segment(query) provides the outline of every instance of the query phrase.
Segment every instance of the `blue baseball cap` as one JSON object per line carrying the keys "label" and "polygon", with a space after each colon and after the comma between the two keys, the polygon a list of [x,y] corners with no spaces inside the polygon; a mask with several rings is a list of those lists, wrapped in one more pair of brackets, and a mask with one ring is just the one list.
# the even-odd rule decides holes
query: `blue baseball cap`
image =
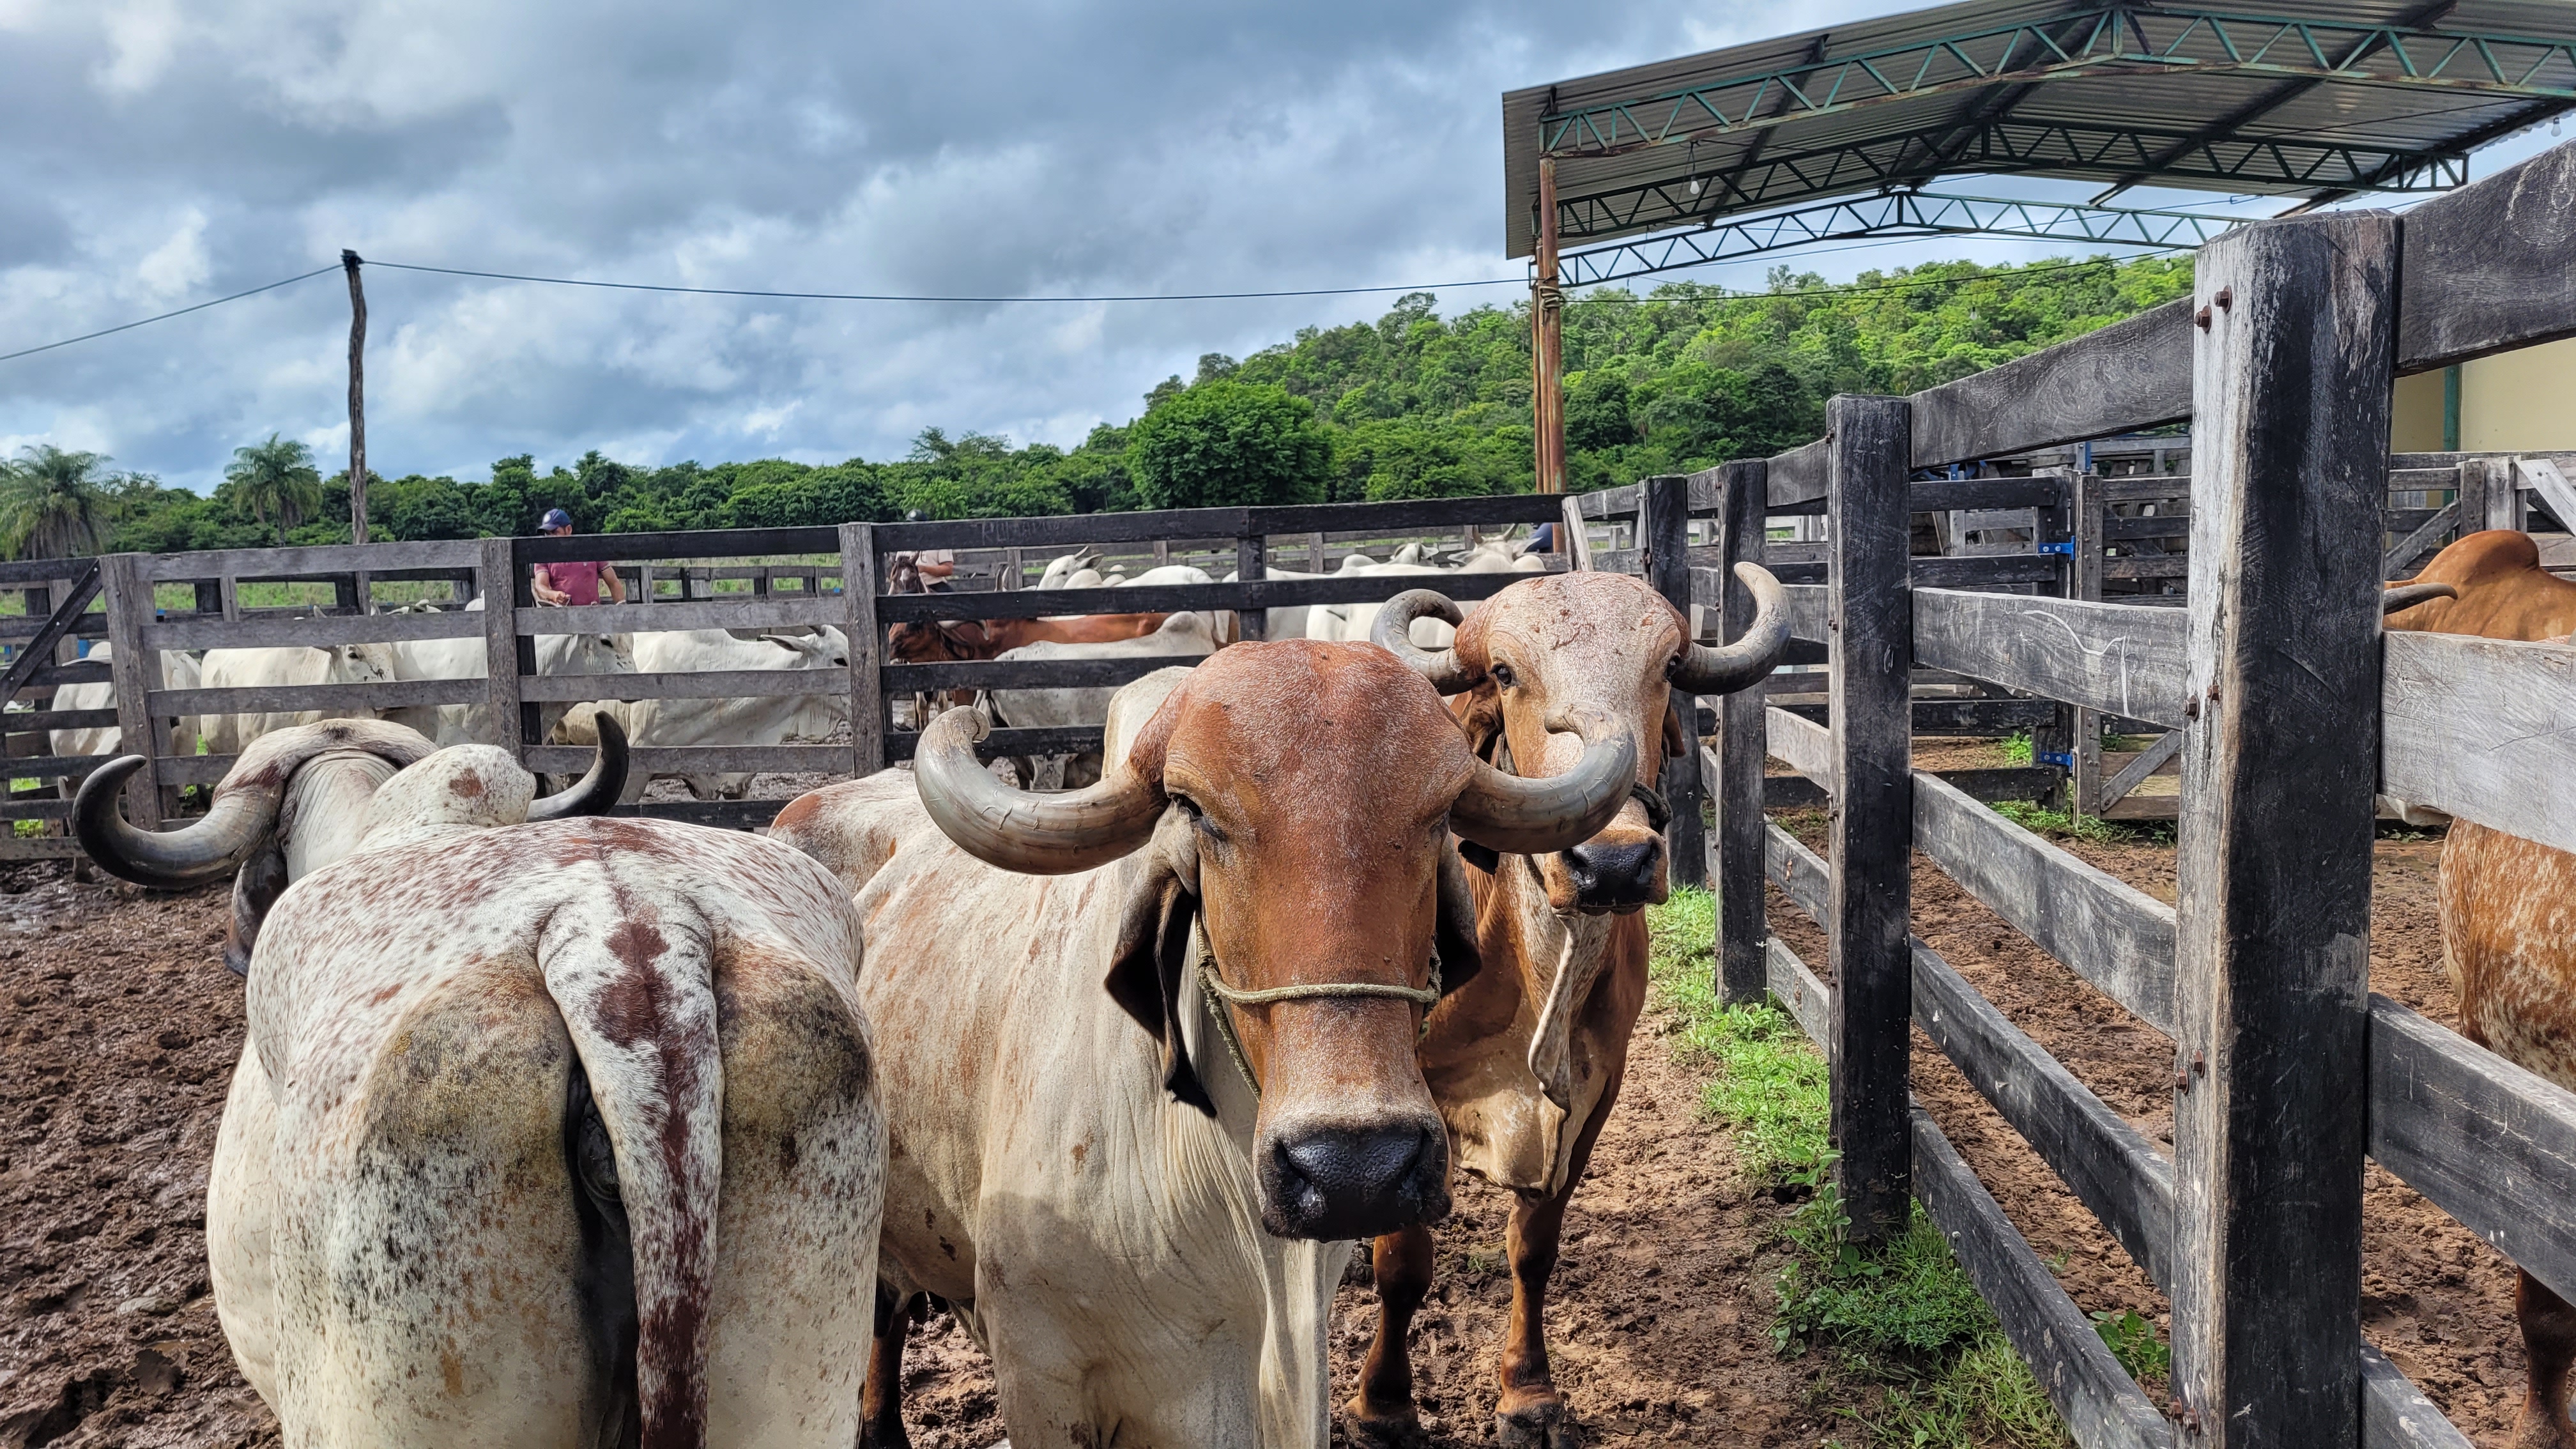
{"label": "blue baseball cap", "polygon": [[570,527],[573,521],[567,512],[559,507],[548,511],[541,520],[541,528]]}

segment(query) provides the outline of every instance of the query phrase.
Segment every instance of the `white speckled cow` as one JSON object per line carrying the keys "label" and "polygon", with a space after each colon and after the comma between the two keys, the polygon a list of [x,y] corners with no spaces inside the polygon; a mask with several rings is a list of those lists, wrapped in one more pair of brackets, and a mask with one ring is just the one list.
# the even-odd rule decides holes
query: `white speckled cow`
{"label": "white speckled cow", "polygon": [[[1424,1011],[1473,975],[1479,957],[1450,830],[1504,849],[1556,849],[1590,836],[1626,800],[1636,752],[1624,733],[1600,740],[1564,775],[1517,781],[1474,759],[1430,688],[1374,646],[1293,641],[1238,645],[1126,686],[1110,704],[1107,777],[1087,790],[1046,797],[1010,789],[974,763],[975,711],[951,711],[925,730],[912,777],[894,771],[805,795],[779,814],[775,835],[816,855],[857,892],[870,966],[860,985],[882,1049],[891,1150],[880,1270],[899,1303],[925,1291],[946,1299],[995,1360],[1001,1409],[1016,1449],[1103,1449],[1112,1445],[1322,1449],[1328,1434],[1326,1315],[1352,1240],[1446,1216],[1447,1143],[1414,1056]],[[900,1315],[878,1345],[866,1445],[899,1445]]]}
{"label": "white speckled cow", "polygon": [[844,890],[805,856],[753,837],[638,819],[541,818],[613,803],[622,767],[531,808],[533,778],[486,745],[436,752],[400,726],[348,721],[262,736],[226,779],[205,822],[164,836],[134,830],[115,815],[116,768],[81,801],[82,840],[108,870],[149,885],[194,885],[261,856],[279,861],[274,875],[236,884],[236,947],[247,940],[249,1034],[218,1141],[207,1214],[211,1276],[221,1320],[245,1375],[277,1413],[287,1445],[850,1445],[858,1430],[864,1360],[852,1345],[871,1328],[884,1143],[870,1038],[854,993],[859,937]]}

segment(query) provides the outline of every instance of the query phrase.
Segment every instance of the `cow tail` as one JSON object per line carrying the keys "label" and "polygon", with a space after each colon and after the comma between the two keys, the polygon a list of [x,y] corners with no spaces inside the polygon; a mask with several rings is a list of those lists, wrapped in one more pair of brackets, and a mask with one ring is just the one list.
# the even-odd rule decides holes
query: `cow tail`
{"label": "cow tail", "polygon": [[[603,927],[556,920],[542,934],[539,963],[578,1056],[568,1097],[564,1139],[583,1236],[580,1294],[603,1375],[605,1443],[636,1443],[644,1449],[695,1449],[706,1440],[708,1311],[713,1299],[721,1144],[722,1073],[710,955],[704,927],[630,914]],[[615,1425],[631,1412],[638,1424]]]}

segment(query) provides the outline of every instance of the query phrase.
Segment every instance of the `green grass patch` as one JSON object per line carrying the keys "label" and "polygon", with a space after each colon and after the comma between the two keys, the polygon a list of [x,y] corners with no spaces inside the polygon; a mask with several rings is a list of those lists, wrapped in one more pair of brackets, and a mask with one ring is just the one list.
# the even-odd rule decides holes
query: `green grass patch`
{"label": "green grass patch", "polygon": [[1652,1002],[1675,1020],[1685,1062],[1708,1072],[1701,1108],[1730,1127],[1750,1186],[1807,1195],[1782,1226],[1773,1343],[1783,1355],[1829,1354],[1861,1402],[1843,1410],[1869,1443],[1915,1449],[1968,1449],[2001,1444],[2017,1449],[2059,1449],[2070,1442],[2042,1391],[1918,1204],[1903,1235],[1874,1250],[1853,1244],[1831,1184],[1825,1063],[1788,1014],[1770,1004],[1723,1006],[1713,987],[1714,898],[1706,892],[1678,888],[1669,903],[1650,911]]}
{"label": "green grass patch", "polygon": [[1996,747],[2008,765],[2026,767],[2033,765],[2033,737],[2030,731],[2022,730],[2004,737]]}
{"label": "green grass patch", "polygon": [[2097,844],[2121,844],[2125,843],[2170,844],[2175,840],[2172,821],[2111,821],[2092,816],[2070,816],[2029,801],[1997,801],[1990,807],[2006,818],[2043,837],[2056,840],[2076,840]]}

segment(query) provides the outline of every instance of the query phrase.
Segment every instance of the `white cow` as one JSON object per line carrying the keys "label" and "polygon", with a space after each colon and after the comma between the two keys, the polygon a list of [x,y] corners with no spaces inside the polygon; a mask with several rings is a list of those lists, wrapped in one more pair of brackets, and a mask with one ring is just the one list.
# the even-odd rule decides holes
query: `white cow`
{"label": "white cow", "polygon": [[[305,686],[388,682],[396,678],[392,645],[379,643],[322,646],[295,646],[209,650],[204,657],[200,683],[207,689],[298,685]],[[375,718],[374,709],[353,705],[344,707],[203,716],[202,729],[210,753],[230,756],[270,732],[331,719]]]}
{"label": "white cow", "polygon": [[[1420,564],[1421,546],[1409,543],[1387,564],[1345,568],[1344,573],[1393,577],[1466,573],[1543,572],[1546,566],[1544,558],[1515,556],[1506,545],[1491,542],[1471,550],[1455,565]],[[1361,642],[1369,640],[1381,605],[1370,603],[1314,606],[1307,614],[1307,637],[1330,642]],[[1415,621],[1415,644],[1425,648],[1446,648],[1451,641],[1450,627],[1431,617]]]}
{"label": "white cow", "polygon": [[[121,743],[120,727],[108,725],[50,731],[49,748],[55,756],[92,756],[117,754]],[[109,709],[116,705],[113,682],[96,681],[60,685],[47,708],[53,711]],[[201,687],[201,665],[197,656],[181,651],[161,651],[159,688],[177,690]],[[193,755],[200,722],[196,716],[176,720],[165,752],[170,755]],[[84,661],[106,663],[112,659],[112,644],[101,640],[90,647]]]}
{"label": "white cow", "polygon": [[[1447,1145],[1415,1061],[1423,1013],[1478,962],[1471,904],[1446,829],[1507,849],[1555,849],[1584,838],[1624,802],[1636,755],[1624,733],[1594,743],[1576,781],[1520,782],[1475,759],[1436,698],[1381,649],[1285,641],[1230,647],[1191,670],[1163,670],[1120,691],[1111,713],[1113,771],[1094,789],[1054,798],[1008,790],[974,762],[975,712],[953,710],[926,729],[911,777],[889,771],[803,796],[779,814],[774,836],[813,853],[855,890],[868,958],[861,997],[880,1032],[890,1143],[880,1275],[900,1304],[921,1291],[944,1297],[994,1360],[1001,1410],[1016,1449],[1133,1445],[1320,1449],[1328,1442],[1328,1312],[1353,1239],[1446,1216]],[[894,1314],[871,1371],[879,1443],[899,1402],[903,1314]]]}
{"label": "white cow", "polygon": [[[1153,633],[1129,640],[1077,644],[1041,642],[1004,651],[996,661],[1037,661],[1156,657],[1206,657],[1221,645],[1209,631],[1203,614],[1175,613]],[[1000,723],[1021,729],[1105,724],[1115,686],[998,689],[991,692],[993,713]],[[1065,788],[1079,788],[1100,778],[1102,755],[1087,751],[1068,758],[1063,781]],[[1034,778],[1024,765],[1024,780]]]}
{"label": "white cow", "polygon": [[[559,818],[521,825],[567,797],[531,804],[532,779],[501,750],[479,744],[437,753],[398,725],[351,721],[272,733],[249,747],[202,823],[166,836],[135,831],[114,816],[115,779],[83,800],[83,838],[106,869],[152,886],[194,885],[240,867],[235,922],[250,926],[248,1033],[217,1143],[205,1220],[216,1310],[245,1377],[272,1407],[289,1445],[643,1444],[850,1445],[857,1437],[863,1364],[850,1345],[871,1330],[885,1144],[872,1042],[855,997],[859,928],[836,881],[786,846],[669,822]],[[615,783],[594,777],[575,805],[606,807]]]}
{"label": "white cow", "polygon": [[[847,689],[808,694],[759,695],[713,699],[649,699],[633,703],[624,712],[630,738],[636,746],[763,745],[828,739],[836,724],[849,718]],[[747,642],[720,630],[654,632],[634,635],[634,662],[639,673],[820,670],[846,669],[850,658],[845,634],[826,625],[816,635],[765,634]],[[680,775],[694,799],[742,798],[754,775],[748,771]],[[640,794],[648,779],[641,770],[630,784],[630,794]]]}
{"label": "white cow", "polygon": [[[627,636],[592,633],[538,634],[533,639],[539,676],[627,674],[636,670]],[[486,643],[478,637],[401,641],[391,646],[397,680],[484,679],[487,675]],[[383,711],[383,717],[414,728],[443,746],[495,739],[486,702],[429,706],[406,706]],[[559,701],[541,705],[541,738],[551,738],[571,706]],[[466,612],[481,612],[485,601],[479,596],[466,606]]]}

